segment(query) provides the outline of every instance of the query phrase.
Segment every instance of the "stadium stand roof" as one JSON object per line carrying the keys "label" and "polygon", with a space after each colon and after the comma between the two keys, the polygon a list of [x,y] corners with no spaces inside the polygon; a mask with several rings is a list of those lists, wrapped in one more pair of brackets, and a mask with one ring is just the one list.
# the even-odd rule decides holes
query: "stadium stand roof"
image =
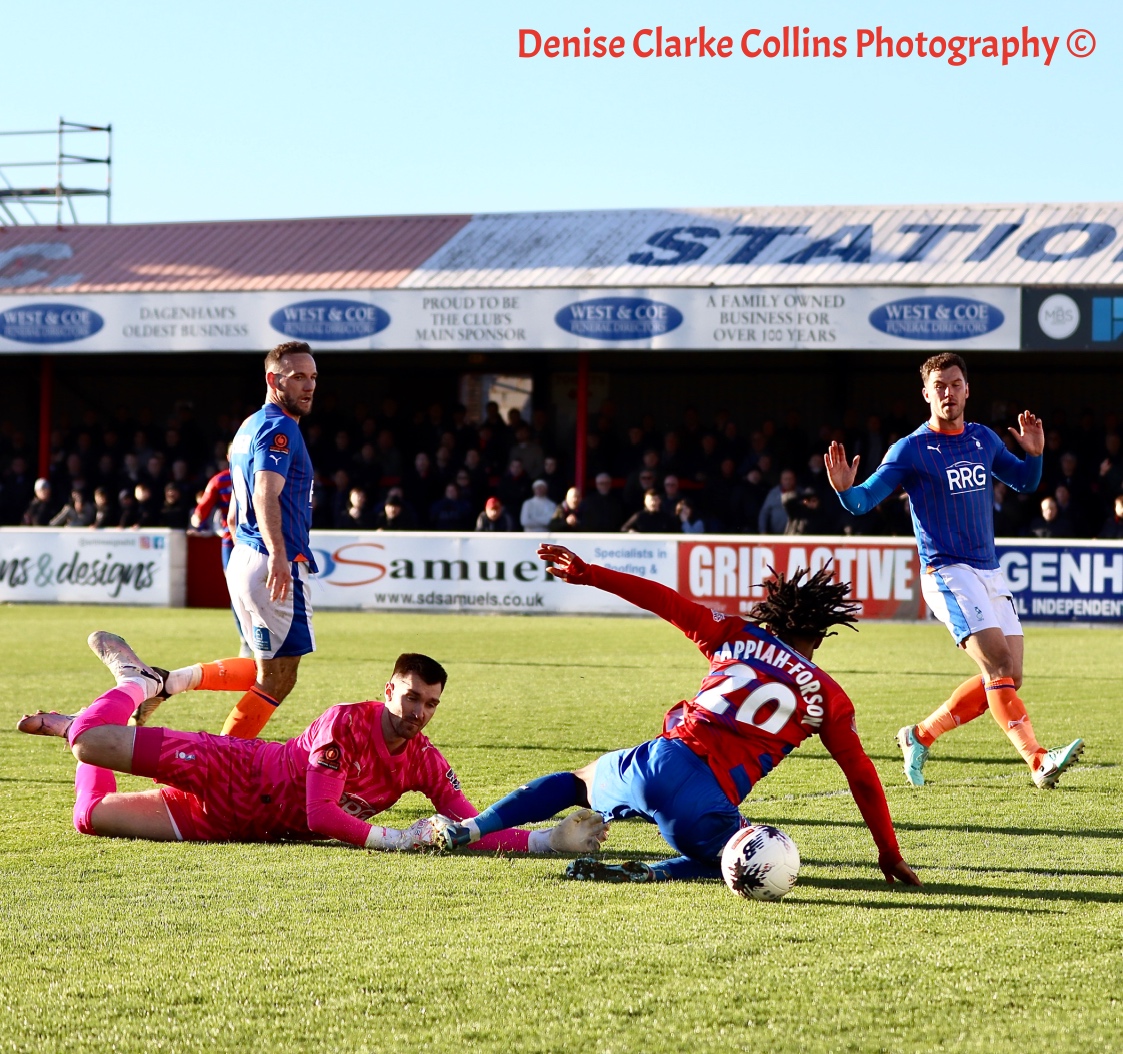
{"label": "stadium stand roof", "polygon": [[739,208],[563,212],[54,227],[0,227],[0,294],[304,290],[750,286],[755,285],[1111,285],[1123,281],[1123,204],[1078,204]]}

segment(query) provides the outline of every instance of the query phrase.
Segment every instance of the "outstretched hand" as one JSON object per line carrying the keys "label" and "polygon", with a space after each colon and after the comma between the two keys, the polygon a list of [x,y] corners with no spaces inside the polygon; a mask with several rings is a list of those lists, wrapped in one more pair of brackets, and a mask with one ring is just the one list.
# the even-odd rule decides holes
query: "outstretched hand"
{"label": "outstretched hand", "polygon": [[1044,445],[1044,431],[1042,421],[1029,411],[1024,411],[1018,415],[1018,428],[1010,427],[1007,429],[1028,456],[1039,456],[1043,453]]}
{"label": "outstretched hand", "polygon": [[589,565],[582,559],[566,547],[559,545],[544,543],[537,549],[537,557],[553,565],[547,568],[547,572],[562,581],[573,584],[584,584],[589,574]]}
{"label": "outstretched hand", "polygon": [[903,859],[891,865],[881,863],[880,865],[887,883],[891,885],[896,881],[900,881],[905,885],[923,888],[923,883],[908,864]]}
{"label": "outstretched hand", "polygon": [[836,441],[832,441],[824,456],[824,463],[830,484],[838,494],[851,488],[854,484],[861,455],[855,455],[852,463],[848,463],[844,445]]}

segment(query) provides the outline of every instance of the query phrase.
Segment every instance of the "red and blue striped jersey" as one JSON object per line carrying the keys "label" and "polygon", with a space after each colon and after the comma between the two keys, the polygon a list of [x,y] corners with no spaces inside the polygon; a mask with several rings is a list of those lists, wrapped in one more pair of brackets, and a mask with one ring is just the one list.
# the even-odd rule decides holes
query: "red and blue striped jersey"
{"label": "red and blue striped jersey", "polygon": [[666,715],[662,736],[680,740],[706,762],[731,803],[739,804],[754,786],[802,742],[816,734],[842,770],[883,859],[901,860],[881,781],[858,736],[853,704],[840,686],[813,663],[754,622],[717,612],[691,601],[662,584],[590,564],[580,583],[602,588],[656,614],[681,630],[708,659],[710,667],[695,698],[677,703]]}
{"label": "red and blue striped jersey", "polygon": [[233,531],[235,543],[246,545],[263,554],[268,554],[252,499],[255,479],[258,472],[273,472],[285,477],[285,482],[280,494],[281,523],[288,560],[306,560],[312,573],[317,570],[311,549],[309,534],[311,525],[313,468],[297,421],[272,402],[267,402],[262,408],[244,421],[232,441],[230,462],[233,492],[228,519]]}
{"label": "red and blue striped jersey", "polygon": [[868,512],[901,486],[907,494],[922,568],[937,568],[960,562],[983,570],[999,567],[994,542],[993,513],[993,479],[997,479],[1019,493],[1033,492],[1041,480],[1041,456],[1019,459],[1008,451],[1002,440],[990,427],[968,422],[960,433],[937,432],[926,423],[891,446],[879,468],[864,482],[839,494],[842,505],[853,514]]}
{"label": "red and blue striped jersey", "polygon": [[217,512],[219,529],[218,533],[224,542],[228,543],[232,541],[228,518],[229,508],[232,492],[232,480],[230,470],[225,468],[211,477],[195,510],[195,515],[200,524],[204,524]]}

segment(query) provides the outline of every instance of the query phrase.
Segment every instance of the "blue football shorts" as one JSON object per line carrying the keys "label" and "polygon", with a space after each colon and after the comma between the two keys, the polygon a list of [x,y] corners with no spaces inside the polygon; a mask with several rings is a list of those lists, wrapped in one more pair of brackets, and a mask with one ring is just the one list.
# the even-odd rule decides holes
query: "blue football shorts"
{"label": "blue football shorts", "polygon": [[725,844],[744,824],[740,811],[728,799],[709,766],[682,741],[660,737],[631,748],[606,754],[596,761],[590,805],[607,820],[637,818],[656,824],[665,840],[678,852],[688,857],[709,861],[718,859]]}

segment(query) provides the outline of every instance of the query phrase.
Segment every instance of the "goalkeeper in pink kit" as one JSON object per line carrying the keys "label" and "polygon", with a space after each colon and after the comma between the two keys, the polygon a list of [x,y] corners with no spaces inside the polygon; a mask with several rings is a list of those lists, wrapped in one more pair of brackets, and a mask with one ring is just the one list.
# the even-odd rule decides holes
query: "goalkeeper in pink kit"
{"label": "goalkeeper in pink kit", "polygon": [[[477,814],[448,762],[422,732],[437,709],[448,676],[439,663],[423,654],[400,655],[385,689],[385,701],[339,704],[328,709],[297,737],[283,743],[128,725],[138,707],[164,690],[162,673],[142,662],[122,638],[100,631],[90,635],[89,645],[115,676],[117,685],[75,716],[41,712],[23,717],[18,726],[21,732],[66,738],[78,762],[74,824],[80,833],[171,841],[269,841],[326,838],[370,849],[414,849],[435,842],[432,820],[420,820],[405,831],[369,824],[368,820],[396,803],[405,791],[421,791],[442,815],[462,820]],[[598,848],[606,831],[601,819],[581,810],[550,830],[504,830],[476,843],[475,848],[524,852],[583,852]],[[113,770],[148,777],[165,786],[149,791],[118,793]]]}

